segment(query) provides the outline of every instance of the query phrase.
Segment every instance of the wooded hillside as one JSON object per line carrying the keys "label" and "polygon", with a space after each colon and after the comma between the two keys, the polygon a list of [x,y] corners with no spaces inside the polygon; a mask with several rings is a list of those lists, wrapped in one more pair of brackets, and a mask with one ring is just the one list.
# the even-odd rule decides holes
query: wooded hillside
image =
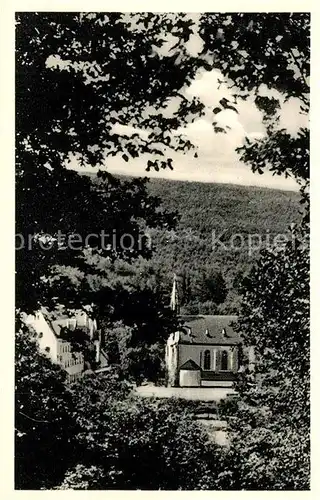
{"label": "wooded hillside", "polygon": [[[238,312],[239,298],[239,284],[259,255],[258,244],[261,237],[262,248],[273,244],[275,237],[280,234],[289,236],[288,227],[300,220],[299,196],[296,192],[246,186],[211,183],[176,181],[151,178],[147,187],[151,195],[161,198],[164,209],[178,213],[179,221],[175,230],[154,229],[150,231],[154,253],[150,261],[143,266],[147,268],[150,274],[169,297],[173,273],[177,274],[180,280],[180,294],[184,312],[193,314],[234,313]],[[97,178],[92,173],[92,180]]]}

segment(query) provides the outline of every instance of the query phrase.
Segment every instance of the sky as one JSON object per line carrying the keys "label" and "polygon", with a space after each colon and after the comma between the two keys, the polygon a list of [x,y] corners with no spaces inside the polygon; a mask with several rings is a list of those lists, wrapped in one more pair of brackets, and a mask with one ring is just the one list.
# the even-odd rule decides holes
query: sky
{"label": "sky", "polygon": [[[224,110],[217,114],[213,115],[213,109],[219,105],[219,100],[224,97],[233,101],[231,90],[224,84],[218,83],[223,79],[223,75],[217,70],[208,71],[201,69],[197,74],[191,84],[180,91],[187,99],[198,97],[205,106],[205,115],[177,131],[187,137],[197,148],[198,158],[194,158],[194,152],[183,153],[169,153],[173,160],[174,170],[166,169],[159,172],[151,171],[146,173],[145,169],[149,156],[142,156],[127,163],[120,157],[107,158],[104,167],[113,173],[193,181],[225,183],[266,187],[285,190],[297,190],[298,187],[294,179],[274,176],[268,171],[263,174],[253,173],[249,167],[241,162],[235,149],[243,144],[245,136],[254,139],[263,138],[265,132],[261,113],[255,105],[253,95],[248,97],[245,101],[239,101],[237,105],[238,114],[231,110]],[[259,94],[279,98],[281,106],[279,126],[295,136],[300,126],[308,126],[307,118],[299,113],[299,99],[292,98],[285,102],[281,94],[274,90],[260,87]],[[195,56],[202,50],[202,42],[197,33],[197,23],[194,32],[185,46],[191,55]],[[114,133],[130,135],[137,132],[144,136],[148,136],[148,131],[115,124]],[[215,132],[212,125],[213,118],[222,126],[228,126],[229,130],[224,134]],[[172,35],[160,50],[164,55],[176,41]],[[171,99],[168,103],[167,114],[177,109],[179,103],[177,99]],[[71,167],[76,169],[76,162],[72,162]]]}

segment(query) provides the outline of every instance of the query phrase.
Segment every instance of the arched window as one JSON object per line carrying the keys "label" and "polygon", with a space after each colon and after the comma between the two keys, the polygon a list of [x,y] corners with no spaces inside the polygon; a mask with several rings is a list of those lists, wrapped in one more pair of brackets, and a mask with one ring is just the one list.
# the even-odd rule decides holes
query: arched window
{"label": "arched window", "polygon": [[211,366],[211,357],[209,349],[204,352],[204,370],[210,370]]}
{"label": "arched window", "polygon": [[228,352],[225,350],[224,349],[221,353],[221,370],[225,371],[228,370]]}

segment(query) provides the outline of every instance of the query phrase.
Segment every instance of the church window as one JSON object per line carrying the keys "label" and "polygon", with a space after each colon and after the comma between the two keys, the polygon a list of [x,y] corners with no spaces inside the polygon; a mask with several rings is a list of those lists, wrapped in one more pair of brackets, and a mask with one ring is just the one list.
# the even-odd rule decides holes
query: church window
{"label": "church window", "polygon": [[209,349],[204,352],[204,370],[210,370],[211,366],[211,357]]}
{"label": "church window", "polygon": [[221,353],[221,370],[223,371],[227,371],[228,369],[228,351],[224,350]]}

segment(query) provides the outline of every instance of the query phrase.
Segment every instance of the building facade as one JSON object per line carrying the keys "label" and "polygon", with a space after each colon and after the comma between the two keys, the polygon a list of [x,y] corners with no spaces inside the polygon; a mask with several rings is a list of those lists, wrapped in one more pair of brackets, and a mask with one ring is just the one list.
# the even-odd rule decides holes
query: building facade
{"label": "building facade", "polygon": [[170,334],[166,344],[165,360],[167,385],[185,387],[227,387],[232,386],[243,367],[244,357],[248,362],[249,370],[254,370],[254,348],[242,348],[240,334],[233,328],[238,316],[201,315],[193,316],[181,316],[177,279],[174,274],[172,291],[170,301],[170,308],[176,313],[180,320],[180,326],[178,330]]}
{"label": "building facade", "polygon": [[197,316],[181,316],[181,328],[169,336],[166,347],[166,356],[167,382],[169,386],[193,387],[220,386],[231,386],[235,380],[241,364],[241,347],[240,336],[233,328],[232,324],[236,320],[236,316],[222,316],[201,315]]}
{"label": "building facade", "polygon": [[85,311],[76,311],[74,315],[70,317],[59,315],[55,317],[43,308],[34,315],[30,315],[25,318],[25,323],[32,327],[36,333],[40,352],[48,356],[53,363],[57,364],[67,372],[67,382],[71,383],[76,381],[83,376],[86,367],[83,354],[72,350],[71,343],[63,339],[62,330],[66,329],[70,331],[78,330],[82,330],[88,335],[95,353],[95,363],[101,368],[108,365],[107,358],[101,348],[101,338],[98,330],[96,321],[91,319]]}

